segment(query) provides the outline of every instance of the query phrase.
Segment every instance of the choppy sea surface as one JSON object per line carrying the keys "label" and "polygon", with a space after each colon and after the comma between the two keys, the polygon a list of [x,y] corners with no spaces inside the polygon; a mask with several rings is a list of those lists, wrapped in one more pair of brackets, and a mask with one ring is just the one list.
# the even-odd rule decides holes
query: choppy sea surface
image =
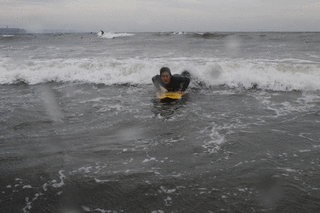
{"label": "choppy sea surface", "polygon": [[[320,33],[221,33],[170,32],[150,33],[110,33],[101,33],[0,35],[0,212],[107,213],[132,212],[136,213],[221,212],[320,212]],[[185,96],[175,101],[161,101],[156,98],[156,91],[150,79],[164,66],[168,66],[173,74],[188,70],[191,74],[192,80]]]}

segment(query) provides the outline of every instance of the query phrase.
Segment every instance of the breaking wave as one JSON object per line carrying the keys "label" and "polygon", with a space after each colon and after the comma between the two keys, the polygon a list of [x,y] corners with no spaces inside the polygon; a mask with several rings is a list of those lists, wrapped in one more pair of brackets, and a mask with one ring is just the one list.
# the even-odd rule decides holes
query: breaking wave
{"label": "breaking wave", "polygon": [[102,34],[102,32],[97,33],[98,36],[102,38],[106,38],[111,39],[118,37],[134,36],[134,34],[126,33],[118,33],[110,32]]}
{"label": "breaking wave", "polygon": [[49,82],[69,82],[103,84],[109,85],[118,84],[151,84],[151,77],[159,73],[159,69],[164,66],[169,66],[173,74],[180,73],[184,70],[190,71],[192,78],[191,87],[197,87],[201,85],[206,87],[224,85],[232,88],[239,87],[250,88],[254,85],[261,89],[280,91],[289,91],[296,90],[309,91],[320,90],[320,65],[309,63],[287,63],[290,59],[276,62],[268,61],[214,61],[213,59],[193,58],[173,58],[169,60],[159,59],[139,59],[135,58],[127,59],[122,59],[106,58],[105,60],[88,58],[89,59],[65,59],[43,60],[27,60],[19,63],[11,59],[6,59],[0,60],[0,84],[16,84],[21,82],[32,85]]}

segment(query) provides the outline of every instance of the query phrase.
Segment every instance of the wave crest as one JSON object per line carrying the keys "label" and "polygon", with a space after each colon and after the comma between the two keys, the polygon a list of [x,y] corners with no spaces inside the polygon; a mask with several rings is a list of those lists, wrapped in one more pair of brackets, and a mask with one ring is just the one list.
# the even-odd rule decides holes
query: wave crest
{"label": "wave crest", "polygon": [[190,87],[206,87],[224,85],[232,88],[241,87],[249,89],[254,86],[261,89],[280,91],[303,90],[320,90],[320,64],[299,64],[261,61],[263,62],[237,61],[221,61],[217,62],[210,59],[173,58],[164,62],[163,59],[121,59],[106,58],[105,60],[97,59],[48,60],[40,61],[26,61],[18,63],[9,59],[0,61],[0,84],[11,84],[24,83],[30,85],[49,82],[70,82],[102,84],[110,85],[117,84],[151,84],[151,78],[155,75],[159,73],[159,69],[164,66],[169,66],[173,74],[180,73],[184,70],[190,71],[192,76],[192,82]]}

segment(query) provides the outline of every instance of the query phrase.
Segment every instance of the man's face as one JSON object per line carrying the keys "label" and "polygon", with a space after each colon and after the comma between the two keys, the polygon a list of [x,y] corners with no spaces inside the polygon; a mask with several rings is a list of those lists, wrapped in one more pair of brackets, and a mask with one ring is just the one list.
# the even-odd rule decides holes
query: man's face
{"label": "man's face", "polygon": [[161,79],[164,84],[169,84],[171,79],[171,77],[169,73],[167,72],[163,72],[161,75]]}

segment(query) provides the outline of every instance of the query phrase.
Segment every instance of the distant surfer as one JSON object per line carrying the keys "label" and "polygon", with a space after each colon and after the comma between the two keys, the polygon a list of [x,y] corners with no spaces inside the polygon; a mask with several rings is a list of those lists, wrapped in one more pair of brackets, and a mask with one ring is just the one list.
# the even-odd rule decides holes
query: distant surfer
{"label": "distant surfer", "polygon": [[180,76],[179,74],[172,75],[170,69],[167,67],[162,67],[160,70],[160,75],[157,75],[152,78],[153,83],[155,87],[159,90],[161,90],[161,86],[162,87],[168,91],[173,92],[177,92],[183,95],[185,94],[185,90],[186,90],[190,82],[190,73],[187,71],[183,71]]}
{"label": "distant surfer", "polygon": [[101,36],[104,35],[104,31],[102,29],[101,32]]}

